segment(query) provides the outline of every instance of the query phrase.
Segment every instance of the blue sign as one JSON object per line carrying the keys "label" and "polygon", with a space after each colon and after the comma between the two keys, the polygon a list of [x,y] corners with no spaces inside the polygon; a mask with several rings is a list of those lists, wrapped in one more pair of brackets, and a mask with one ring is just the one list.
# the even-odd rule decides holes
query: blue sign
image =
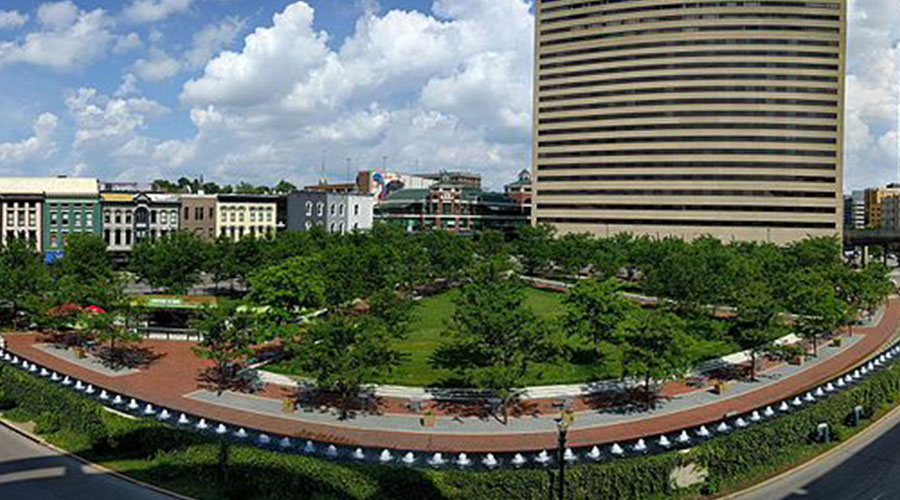
{"label": "blue sign", "polygon": [[45,256],[45,260],[46,264],[51,264],[57,260],[63,258],[63,251],[47,251]]}

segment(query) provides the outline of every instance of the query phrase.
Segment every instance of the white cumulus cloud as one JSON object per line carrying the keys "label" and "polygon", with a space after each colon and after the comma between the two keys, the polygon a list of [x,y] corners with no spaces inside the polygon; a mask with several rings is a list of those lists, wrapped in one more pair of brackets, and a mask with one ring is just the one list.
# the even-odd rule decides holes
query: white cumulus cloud
{"label": "white cumulus cloud", "polygon": [[4,29],[17,28],[22,26],[28,21],[28,14],[23,14],[15,10],[0,10],[0,29]]}
{"label": "white cumulus cloud", "polygon": [[193,35],[191,48],[185,54],[185,58],[190,67],[201,68],[217,53],[226,46],[230,45],[245,26],[245,21],[235,18],[228,18],[221,22],[205,26]]}
{"label": "white cumulus cloud", "polygon": [[135,0],[123,10],[123,17],[128,21],[141,24],[146,23],[154,23],[163,20],[172,15],[187,10],[190,6],[193,0]]}
{"label": "white cumulus cloud", "polygon": [[38,17],[42,26],[40,30],[27,34],[21,42],[0,42],[0,65],[22,63],[47,67],[62,71],[82,68],[103,56],[114,37],[111,31],[112,21],[101,8],[89,12],[79,10],[70,1],[51,4],[43,4],[38,10]]}
{"label": "white cumulus cloud", "polygon": [[4,166],[21,164],[28,161],[50,157],[55,153],[57,148],[53,136],[58,126],[59,121],[57,116],[48,112],[40,115],[36,120],[33,126],[33,135],[18,142],[12,142],[0,143],[0,165]]}
{"label": "white cumulus cloud", "polygon": [[162,50],[155,48],[151,48],[148,52],[148,58],[141,58],[135,61],[133,68],[134,73],[143,80],[153,82],[165,80],[174,76],[180,71],[182,64]]}

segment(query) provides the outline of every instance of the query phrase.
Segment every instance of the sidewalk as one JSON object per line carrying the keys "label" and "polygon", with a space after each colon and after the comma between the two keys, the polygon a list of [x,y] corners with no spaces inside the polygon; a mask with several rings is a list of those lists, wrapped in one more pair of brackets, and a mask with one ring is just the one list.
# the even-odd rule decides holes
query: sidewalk
{"label": "sidewalk", "polygon": [[[106,389],[174,410],[203,416],[212,421],[222,421],[275,434],[351,446],[450,452],[503,452],[547,449],[555,447],[556,433],[551,400],[532,400],[534,412],[525,412],[505,426],[495,420],[458,415],[439,418],[436,428],[421,427],[417,416],[390,410],[404,407],[404,399],[381,398],[387,401],[380,414],[355,414],[342,421],[332,410],[304,409],[289,415],[281,413],[281,397],[291,393],[288,389],[267,387],[262,395],[227,393],[221,397],[198,386],[198,374],[210,363],[197,360],[190,351],[190,345],[180,342],[148,341],[143,345],[164,354],[149,370],[112,377],[48,353],[34,345],[37,336],[29,334],[7,335],[9,350],[32,361]],[[878,325],[856,328],[854,337],[839,348],[827,347],[820,349],[820,355],[803,366],[779,365],[765,372],[757,383],[736,382],[726,396],[717,396],[705,391],[666,388],[671,398],[652,412],[610,412],[576,406],[576,419],[568,435],[572,447],[605,443],[622,442],[703,424],[718,423],[724,416],[747,412],[812,388],[859,363],[893,337],[900,323],[900,300],[895,298],[890,300]]]}

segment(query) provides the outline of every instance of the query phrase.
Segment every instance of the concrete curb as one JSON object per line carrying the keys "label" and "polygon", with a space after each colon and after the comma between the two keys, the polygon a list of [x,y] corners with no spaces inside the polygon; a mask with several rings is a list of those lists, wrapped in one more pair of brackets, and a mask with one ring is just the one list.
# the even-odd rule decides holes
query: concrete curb
{"label": "concrete curb", "polygon": [[743,496],[750,494],[792,475],[806,470],[842,452],[847,448],[856,443],[860,440],[882,429],[891,418],[900,414],[900,401],[893,409],[847,440],[799,465],[738,492],[731,493],[725,496],[715,497],[718,500],[736,500]]}
{"label": "concrete curb", "polygon": [[122,473],[92,462],[75,454],[56,446],[37,435],[20,428],[12,422],[0,417],[0,425],[13,432],[29,440],[62,456],[76,460],[82,464],[93,468],[100,472],[135,485],[178,500],[195,500],[194,498],[179,494],[165,489],[139,480]]}

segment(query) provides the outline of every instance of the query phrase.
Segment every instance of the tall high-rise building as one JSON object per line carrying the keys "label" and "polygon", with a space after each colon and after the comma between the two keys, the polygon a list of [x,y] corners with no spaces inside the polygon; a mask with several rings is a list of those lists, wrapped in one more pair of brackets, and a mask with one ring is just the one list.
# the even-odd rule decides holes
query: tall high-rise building
{"label": "tall high-rise building", "polygon": [[841,234],[843,223],[842,163],[846,34],[846,0],[540,0],[537,7],[534,136],[534,205],[531,222],[555,225],[561,232],[630,233],[691,238],[708,234],[727,240],[759,240],[785,243],[806,237]]}

